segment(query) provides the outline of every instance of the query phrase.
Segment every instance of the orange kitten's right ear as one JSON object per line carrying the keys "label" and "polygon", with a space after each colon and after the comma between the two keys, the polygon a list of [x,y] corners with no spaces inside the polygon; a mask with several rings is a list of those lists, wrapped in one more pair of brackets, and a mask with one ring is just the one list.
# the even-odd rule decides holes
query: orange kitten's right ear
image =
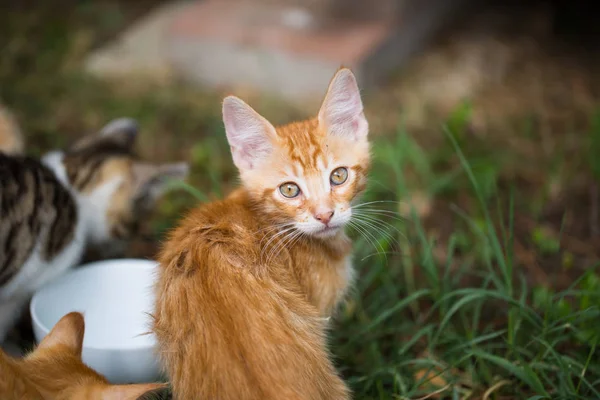
{"label": "orange kitten's right ear", "polygon": [[223,106],[223,119],[229,144],[231,148],[233,160],[236,166],[240,169],[253,169],[261,161],[271,153],[273,147],[272,142],[276,136],[275,128],[265,119],[239,98],[233,96],[229,96],[224,99]]}
{"label": "orange kitten's right ear", "polygon": [[85,326],[83,315],[77,312],[71,312],[60,319],[52,329],[48,335],[41,341],[36,350],[50,349],[58,345],[64,345],[75,354],[79,356],[81,355]]}

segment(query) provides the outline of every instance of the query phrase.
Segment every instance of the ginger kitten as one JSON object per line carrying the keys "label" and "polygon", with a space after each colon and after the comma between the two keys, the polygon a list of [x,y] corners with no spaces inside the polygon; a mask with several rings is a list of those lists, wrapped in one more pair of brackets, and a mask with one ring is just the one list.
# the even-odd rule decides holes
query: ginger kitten
{"label": "ginger kitten", "polygon": [[30,157],[0,153],[0,345],[17,320],[33,292],[78,263],[85,249],[90,246],[99,246],[105,254],[118,253],[135,233],[137,224],[151,209],[157,199],[167,188],[167,178],[181,179],[186,176],[188,168],[185,163],[157,165],[138,160],[132,152],[138,130],[134,120],[118,119],[105,126],[99,133],[85,137],[64,152],[56,151],[47,154],[41,162]]}
{"label": "ginger kitten", "polygon": [[82,347],[84,332],[84,317],[79,313],[73,312],[64,316],[31,354],[22,359],[16,359],[8,356],[0,349],[0,398],[5,400],[134,400],[148,392],[164,387],[164,384],[150,384],[110,385],[105,378],[84,364],[81,359]]}
{"label": "ginger kitten", "polygon": [[251,400],[290,399],[348,399],[351,393],[334,368],[326,343],[328,320],[352,284],[351,243],[344,230],[352,215],[352,203],[365,188],[369,163],[368,127],[355,77],[349,69],[340,69],[333,78],[317,118],[275,127],[237,97],[227,97],[223,104],[223,118],[234,162],[240,172],[242,187],[223,200],[203,205],[189,214],[171,234],[159,257],[161,266],[157,285],[154,330],[158,338],[160,354],[171,381],[175,399]]}

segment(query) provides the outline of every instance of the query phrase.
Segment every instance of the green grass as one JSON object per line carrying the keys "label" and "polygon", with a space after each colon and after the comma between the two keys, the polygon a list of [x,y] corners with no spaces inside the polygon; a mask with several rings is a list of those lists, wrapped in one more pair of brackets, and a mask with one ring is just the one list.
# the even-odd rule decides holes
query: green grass
{"label": "green grass", "polygon": [[[438,392],[438,398],[600,398],[600,354],[596,347],[600,330],[600,281],[593,267],[566,291],[554,292],[550,289],[530,289],[516,270],[512,247],[514,192],[509,193],[508,203],[490,207],[485,187],[458,145],[455,132],[446,127],[447,135],[462,166],[463,175],[467,177],[474,197],[478,199],[483,220],[481,224],[467,215],[463,216],[471,230],[468,234],[472,258],[458,255],[456,235],[446,242],[446,259],[436,259],[433,249],[440,244],[424,230],[422,223],[415,216],[397,226],[405,235],[395,235],[396,241],[408,243],[403,252],[386,257],[379,255],[364,262],[361,258],[375,251],[368,241],[358,240],[356,261],[361,277],[358,281],[358,292],[340,319],[340,326],[333,331],[333,345],[341,370],[356,392],[357,398],[382,399],[387,398],[412,399]],[[390,191],[387,200],[401,202],[407,189],[401,168],[390,157],[377,160],[373,174]],[[406,160],[419,154],[416,164],[427,165],[426,156],[407,144],[404,132],[400,131],[398,145],[392,150],[397,160]],[[492,217],[492,210],[505,214],[506,223],[499,227]],[[465,275],[473,276],[478,286],[464,286],[460,282]],[[419,168],[426,172],[430,188],[440,184],[427,168]],[[375,190],[367,195],[366,202],[382,198],[382,193]],[[389,143],[376,143],[376,156],[380,146],[389,151]],[[390,169],[399,176],[389,176]],[[437,179],[448,182],[444,175]]]}
{"label": "green grass", "polygon": [[[447,117],[434,120],[422,137],[406,127],[401,114],[381,116],[365,96],[368,115],[398,121],[397,128],[373,132],[374,161],[369,188],[362,201],[369,204],[363,227],[351,232],[355,240],[356,287],[347,303],[342,307],[331,330],[331,346],[337,366],[359,399],[473,399],[600,398],[600,353],[597,342],[600,331],[600,274],[596,267],[598,256],[582,256],[581,246],[595,246],[581,239],[576,247],[565,245],[563,225],[565,219],[589,220],[586,207],[574,207],[574,215],[566,215],[559,221],[547,218],[546,208],[552,201],[552,186],[557,184],[568,193],[565,183],[582,172],[593,185],[600,174],[596,154],[600,144],[600,118],[590,114],[589,131],[576,131],[568,140],[579,140],[583,156],[569,161],[566,148],[557,148],[551,155],[524,161],[514,149],[471,135],[472,104],[465,102]],[[131,11],[120,1],[93,2],[73,0],[62,8],[44,5],[0,14],[0,98],[14,110],[27,135],[29,153],[36,155],[52,147],[62,147],[85,132],[96,130],[109,119],[125,115],[139,119],[142,130],[138,148],[142,157],[166,162],[186,158],[192,165],[190,180],[164,199],[148,228],[157,241],[189,207],[224,195],[238,183],[220,119],[220,94],[176,84],[144,87],[111,85],[83,74],[79,64],[89,47],[101,42],[129,22]],[[261,98],[255,108],[276,123],[306,116],[311,111],[299,112],[277,101]],[[526,109],[522,123],[510,121],[502,135],[526,138],[536,144],[542,132]],[[521,182],[531,168],[544,179],[537,185]],[[537,279],[541,269],[549,279]],[[532,253],[536,262],[527,261]]]}

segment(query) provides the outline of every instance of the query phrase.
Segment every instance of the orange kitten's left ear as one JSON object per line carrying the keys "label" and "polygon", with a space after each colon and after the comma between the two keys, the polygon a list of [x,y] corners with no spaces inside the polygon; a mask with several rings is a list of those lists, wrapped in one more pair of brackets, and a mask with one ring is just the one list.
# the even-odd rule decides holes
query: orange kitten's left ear
{"label": "orange kitten's left ear", "polygon": [[353,140],[357,140],[366,138],[368,131],[368,123],[363,112],[363,106],[355,76],[348,68],[342,68],[334,76],[330,84],[318,116],[319,125],[329,134],[344,137]]}
{"label": "orange kitten's left ear", "polygon": [[102,388],[101,399],[104,400],[136,400],[145,394],[149,394],[148,398],[152,398],[149,393],[157,390],[167,388],[166,384],[153,383],[151,384],[141,384],[119,385],[115,385],[107,386]]}
{"label": "orange kitten's left ear", "polygon": [[50,349],[58,345],[62,345],[65,346],[75,354],[79,356],[81,355],[85,326],[83,314],[76,312],[71,312],[61,318],[39,344],[36,350]]}

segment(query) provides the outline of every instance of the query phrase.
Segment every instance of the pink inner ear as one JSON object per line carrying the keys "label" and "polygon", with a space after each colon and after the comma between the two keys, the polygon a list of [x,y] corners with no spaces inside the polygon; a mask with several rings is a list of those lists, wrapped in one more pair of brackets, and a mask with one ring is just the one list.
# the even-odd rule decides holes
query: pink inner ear
{"label": "pink inner ear", "polygon": [[336,76],[331,84],[327,95],[325,101],[319,114],[320,121],[325,124],[327,131],[331,134],[350,137],[355,139],[366,136],[368,129],[368,125],[363,114],[363,107],[359,90],[353,75],[349,70],[341,70]]}
{"label": "pink inner ear", "polygon": [[256,164],[268,156],[272,148],[271,139],[275,134],[275,130],[271,124],[240,99],[233,97],[228,97],[224,100],[223,107],[223,117],[228,141],[232,150],[232,154],[234,162],[239,169],[250,169],[254,168]]}

